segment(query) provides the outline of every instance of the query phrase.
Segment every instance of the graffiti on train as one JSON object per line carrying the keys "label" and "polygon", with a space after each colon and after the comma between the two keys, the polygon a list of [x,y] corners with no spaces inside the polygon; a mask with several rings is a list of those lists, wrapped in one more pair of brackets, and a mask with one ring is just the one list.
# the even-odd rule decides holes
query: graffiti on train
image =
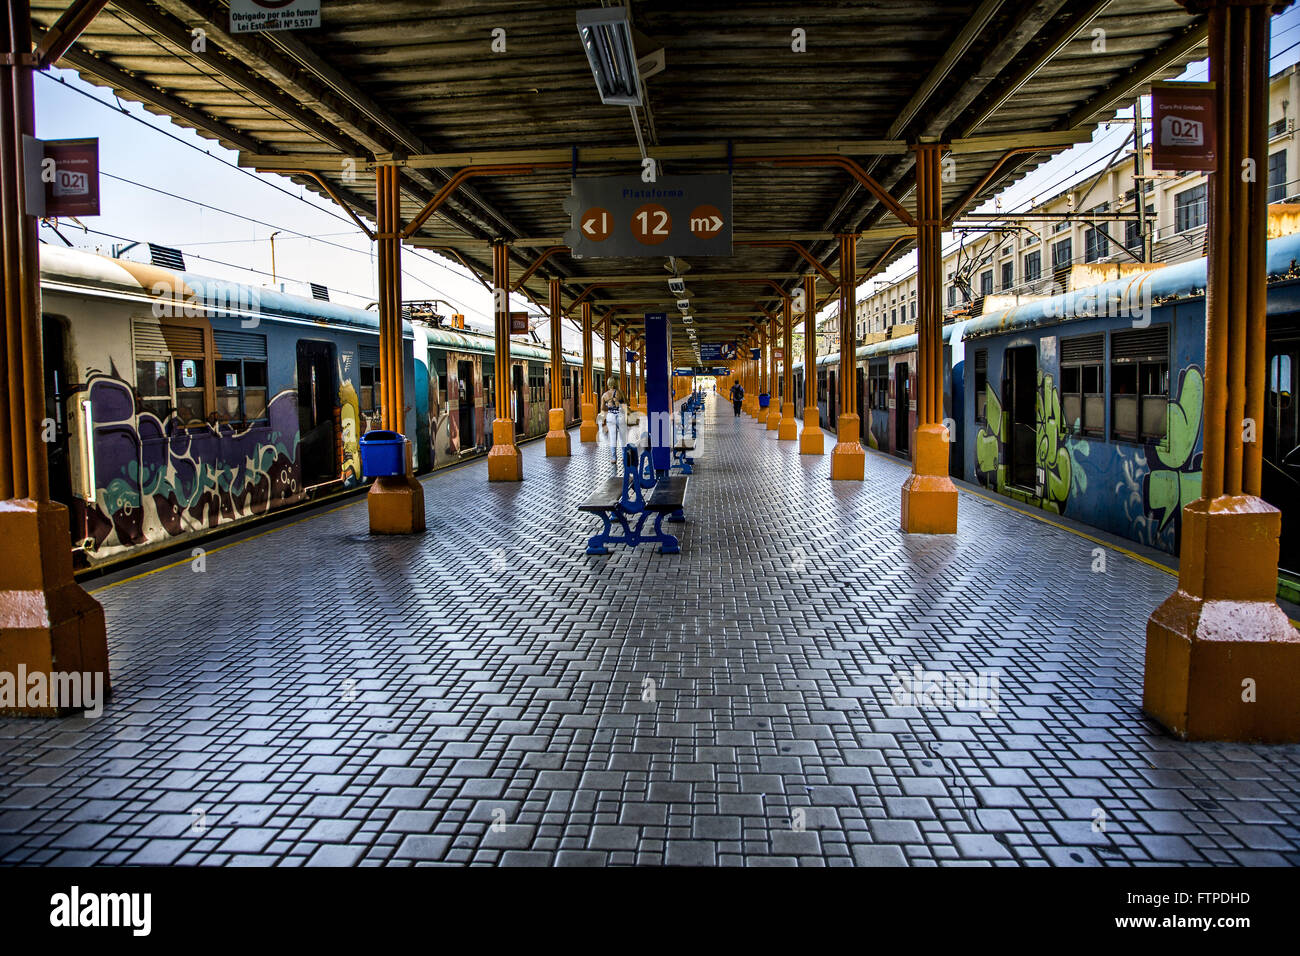
{"label": "graffiti on train", "polygon": [[[992,385],[986,391],[986,420],[976,431],[974,452],[976,477],[983,486],[1053,513],[1070,516],[1169,552],[1176,551],[1183,507],[1200,496],[1204,383],[1201,369],[1194,365],[1185,368],[1167,406],[1167,432],[1164,441],[1139,444],[1088,442],[1063,415],[1059,389],[1051,374],[1039,370],[1033,433],[1032,478],[1015,481],[1013,474],[1015,450],[1010,447],[1016,427]],[[1018,439],[1027,447],[1030,436],[1027,432]]]}
{"label": "graffiti on train", "polygon": [[75,501],[74,527],[82,521],[91,551],[107,553],[200,530],[290,504],[305,497],[297,457],[298,429],[296,394],[292,389],[279,392],[268,405],[266,423],[237,430],[225,425],[184,428],[137,408],[132,386],[113,376],[96,374],[82,389],[89,398],[94,418],[94,502]]}

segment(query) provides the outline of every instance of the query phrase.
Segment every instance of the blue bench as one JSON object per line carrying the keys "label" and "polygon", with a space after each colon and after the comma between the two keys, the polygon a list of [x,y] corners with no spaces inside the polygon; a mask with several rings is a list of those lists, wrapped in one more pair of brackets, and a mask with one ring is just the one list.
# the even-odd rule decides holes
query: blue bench
{"label": "blue bench", "polygon": [[[697,420],[690,399],[682,404],[680,411],[681,423],[679,435],[674,444],[672,469],[678,470],[683,474],[688,475],[693,474],[694,459],[689,455],[695,448],[697,433]],[[686,438],[688,414],[690,418],[690,436]]]}
{"label": "blue bench", "polygon": [[[673,523],[685,522],[683,507],[687,486],[687,477],[656,476],[650,452],[629,444],[624,447],[624,465],[621,477],[612,477],[579,506],[579,510],[600,516],[604,524],[602,531],[590,537],[586,550],[589,555],[609,555],[607,544],[622,544],[632,547],[645,543],[658,543],[662,554],[680,553],[679,539],[661,528],[664,518]],[[647,532],[644,527],[651,516],[655,518],[651,530]],[[617,521],[622,534],[615,533],[614,525]]]}

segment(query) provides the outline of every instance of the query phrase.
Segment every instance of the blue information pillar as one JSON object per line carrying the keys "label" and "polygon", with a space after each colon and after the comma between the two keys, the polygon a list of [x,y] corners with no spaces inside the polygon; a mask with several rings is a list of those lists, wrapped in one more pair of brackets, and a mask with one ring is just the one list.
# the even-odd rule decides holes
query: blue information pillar
{"label": "blue information pillar", "polygon": [[673,442],[673,423],[670,378],[672,370],[671,327],[666,313],[645,313],[644,376],[646,406],[653,463],[657,472],[670,470]]}

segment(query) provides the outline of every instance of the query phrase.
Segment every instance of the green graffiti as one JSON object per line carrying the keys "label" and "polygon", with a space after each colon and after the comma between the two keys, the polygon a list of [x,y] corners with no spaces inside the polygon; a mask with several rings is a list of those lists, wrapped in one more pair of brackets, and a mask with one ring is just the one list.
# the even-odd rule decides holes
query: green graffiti
{"label": "green graffiti", "polygon": [[1010,415],[991,386],[986,387],[986,422],[978,429],[975,440],[976,471],[981,483],[1011,497],[1055,513],[1064,513],[1071,492],[1082,493],[1086,488],[1086,476],[1081,464],[1091,451],[1087,441],[1074,441],[1062,411],[1059,391],[1051,375],[1039,370],[1037,377],[1034,436],[1035,476],[1042,476],[1042,483],[1031,489],[1010,485],[1007,480],[1007,445],[1011,430]]}
{"label": "green graffiti", "polygon": [[1150,471],[1145,480],[1145,506],[1148,512],[1160,512],[1159,530],[1163,529],[1181,513],[1183,507],[1201,496],[1202,481],[1200,458],[1194,451],[1200,434],[1203,413],[1204,381],[1201,369],[1190,365],[1181,375],[1178,398],[1168,404],[1166,441],[1148,446],[1147,461]]}

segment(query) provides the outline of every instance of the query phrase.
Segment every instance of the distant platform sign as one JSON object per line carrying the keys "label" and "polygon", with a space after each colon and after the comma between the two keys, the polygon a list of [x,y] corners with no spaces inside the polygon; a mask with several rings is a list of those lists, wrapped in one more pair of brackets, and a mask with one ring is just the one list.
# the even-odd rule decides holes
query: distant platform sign
{"label": "distant platform sign", "polygon": [[700,357],[702,361],[721,361],[735,358],[736,350],[734,344],[725,344],[712,343],[700,345]]}
{"label": "distant platform sign", "polygon": [[233,33],[246,32],[319,28],[321,0],[230,0],[230,26]]}
{"label": "distant platform sign", "polygon": [[703,175],[664,177],[653,183],[643,182],[639,176],[580,177],[573,180],[572,193],[564,205],[571,217],[571,228],[564,239],[576,257],[732,256],[732,177],[728,174]]}

